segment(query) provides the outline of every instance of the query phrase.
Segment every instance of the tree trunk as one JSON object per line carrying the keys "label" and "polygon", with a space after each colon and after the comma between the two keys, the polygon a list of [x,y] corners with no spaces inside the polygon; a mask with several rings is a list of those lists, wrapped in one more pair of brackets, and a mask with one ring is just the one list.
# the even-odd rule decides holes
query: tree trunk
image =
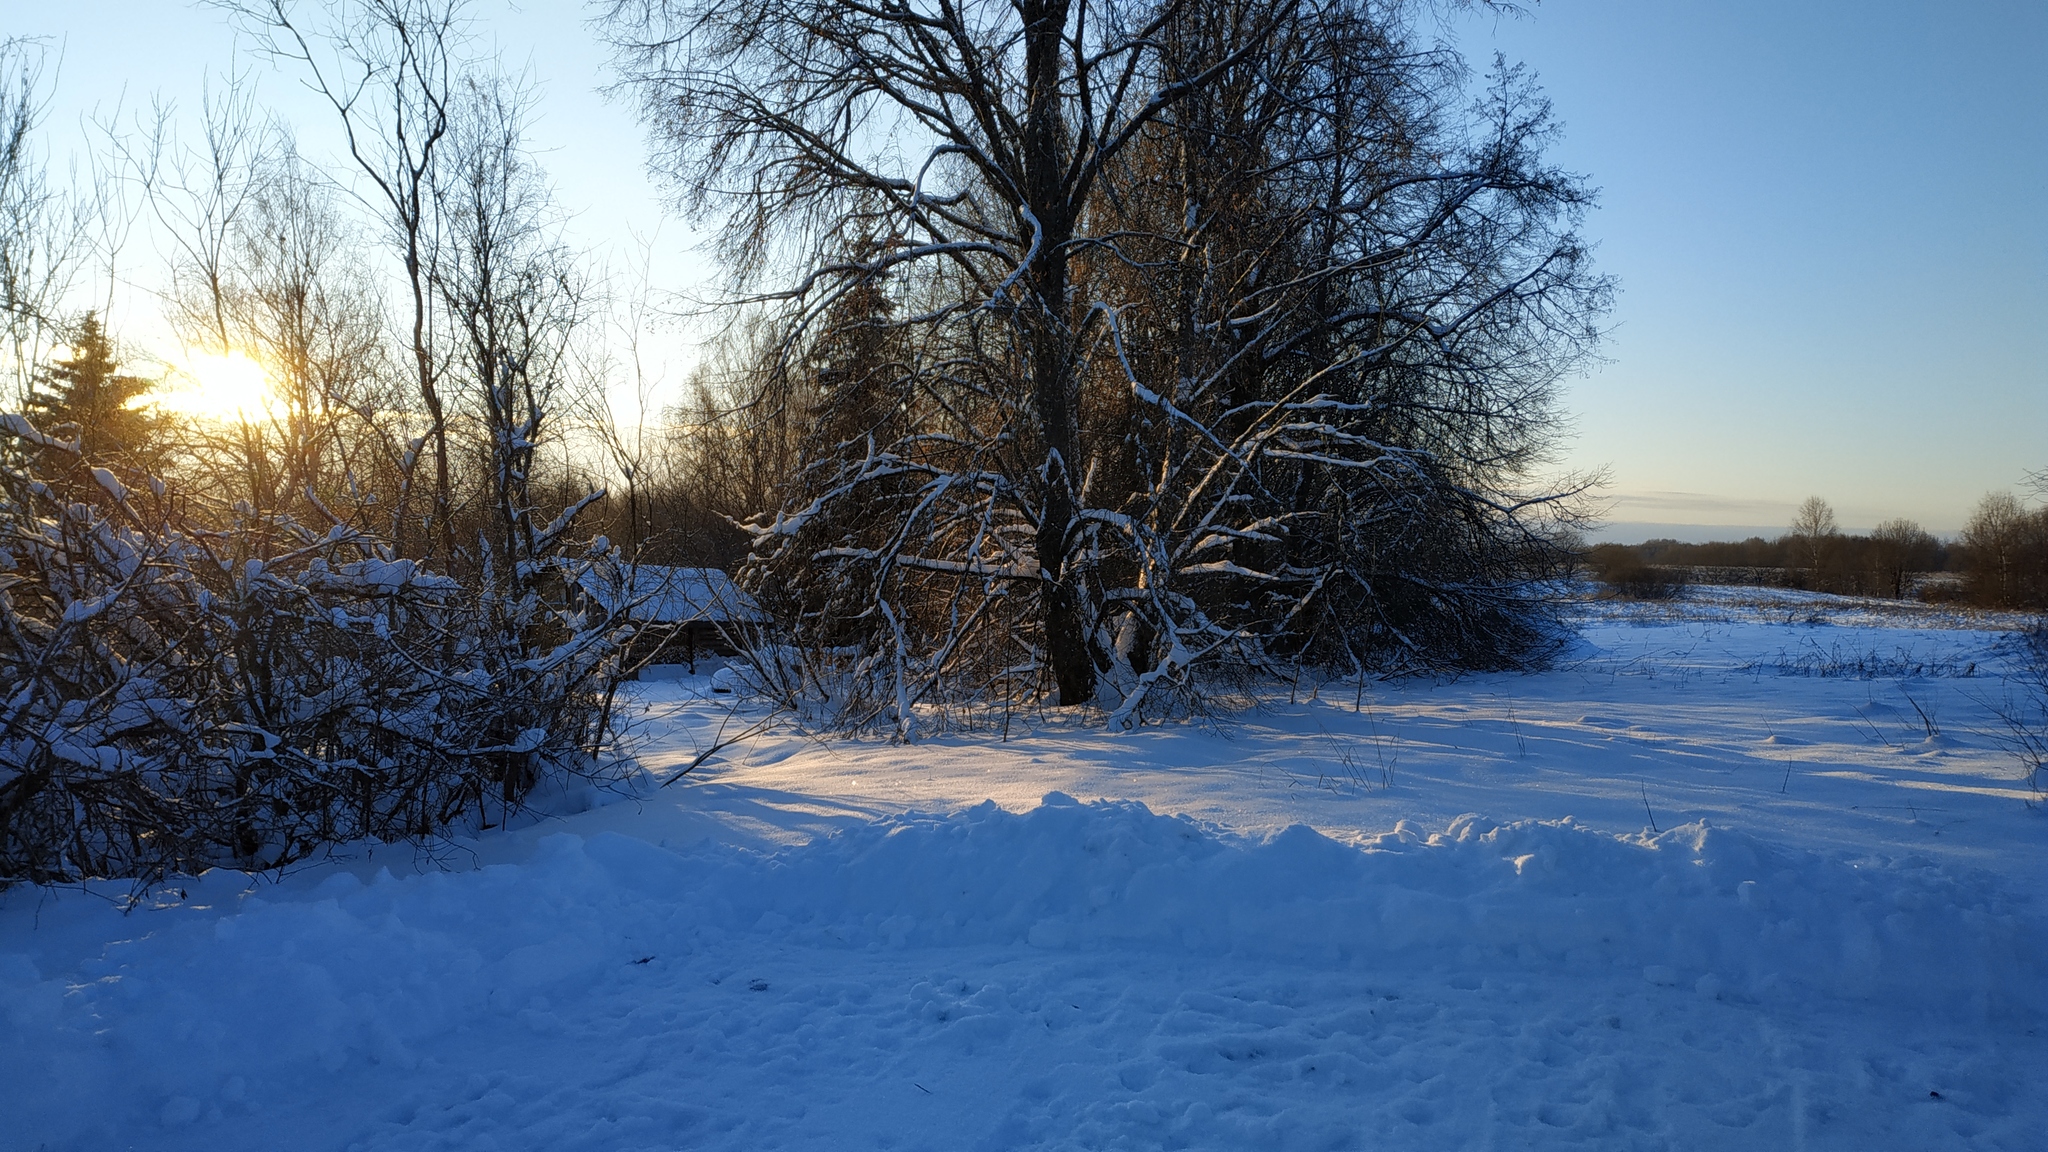
{"label": "tree trunk", "polygon": [[1079,587],[1065,563],[1076,512],[1073,487],[1077,437],[1072,400],[1073,344],[1067,320],[1067,262],[1075,215],[1064,186],[1067,144],[1061,89],[1061,53],[1070,0],[1039,0],[1023,4],[1028,101],[1024,138],[1024,203],[1020,221],[1032,258],[1025,277],[1036,299],[1025,304],[1034,406],[1044,443],[1043,496],[1036,545],[1042,573],[1042,623],[1046,656],[1057,684],[1059,706],[1070,707],[1094,700],[1096,671],[1090,656]]}

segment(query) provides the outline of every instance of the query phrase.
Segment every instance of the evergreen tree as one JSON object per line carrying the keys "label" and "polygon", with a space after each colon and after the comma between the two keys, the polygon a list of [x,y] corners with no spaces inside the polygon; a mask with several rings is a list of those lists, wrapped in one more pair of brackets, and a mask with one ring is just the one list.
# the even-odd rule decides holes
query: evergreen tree
{"label": "evergreen tree", "polygon": [[38,373],[36,385],[26,404],[26,415],[45,434],[78,438],[83,455],[90,460],[117,459],[148,468],[155,455],[153,448],[161,418],[153,411],[137,404],[155,387],[152,379],[121,373],[110,341],[95,313],[86,312],[71,335],[69,356],[52,362]]}

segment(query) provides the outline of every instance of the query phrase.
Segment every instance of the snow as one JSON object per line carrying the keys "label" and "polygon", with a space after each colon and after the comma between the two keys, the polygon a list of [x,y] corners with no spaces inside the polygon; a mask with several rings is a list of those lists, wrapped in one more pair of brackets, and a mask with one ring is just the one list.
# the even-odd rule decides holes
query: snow
{"label": "snow", "polygon": [[1222,718],[1113,733],[1053,716],[976,717],[985,728],[905,745],[774,733],[732,748],[667,789],[654,788],[714,737],[730,704],[706,676],[636,684],[640,789],[558,797],[553,818],[420,853],[378,845],[274,881],[221,871],[177,882],[126,914],[102,894],[21,889],[0,900],[0,1146],[49,1149],[1230,1148],[2037,1148],[2048,1117],[2038,1079],[2048,1007],[2048,820],[2000,744],[1994,716],[2019,621],[1944,610],[1720,588],[1672,606],[1587,604],[1579,647],[1554,672],[1433,683],[1303,686]]}

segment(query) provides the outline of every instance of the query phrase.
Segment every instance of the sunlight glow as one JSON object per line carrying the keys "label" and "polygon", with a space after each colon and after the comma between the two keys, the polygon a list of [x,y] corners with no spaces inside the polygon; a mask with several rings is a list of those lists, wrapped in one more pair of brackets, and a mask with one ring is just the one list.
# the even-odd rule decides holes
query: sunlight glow
{"label": "sunlight glow", "polygon": [[160,394],[160,401],[165,407],[190,415],[227,420],[244,419],[264,414],[271,401],[267,375],[261,364],[238,350],[224,354],[209,352],[188,352],[180,363],[172,386]]}

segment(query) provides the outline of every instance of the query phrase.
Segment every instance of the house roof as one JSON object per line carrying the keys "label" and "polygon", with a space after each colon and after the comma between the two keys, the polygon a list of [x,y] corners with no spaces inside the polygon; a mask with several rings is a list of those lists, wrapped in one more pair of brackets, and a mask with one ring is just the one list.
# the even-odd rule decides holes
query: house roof
{"label": "house roof", "polygon": [[591,569],[578,582],[593,602],[611,614],[624,610],[631,619],[648,623],[721,622],[765,622],[769,619],[756,602],[721,569],[639,565]]}

